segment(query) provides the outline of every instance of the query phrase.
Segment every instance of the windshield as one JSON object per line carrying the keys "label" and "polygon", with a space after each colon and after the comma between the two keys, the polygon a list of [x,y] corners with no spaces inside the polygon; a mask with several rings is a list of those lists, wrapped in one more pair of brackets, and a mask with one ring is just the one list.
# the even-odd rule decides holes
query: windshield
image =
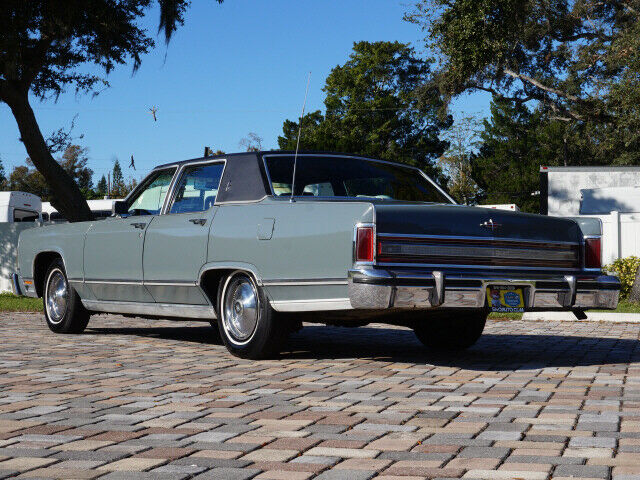
{"label": "windshield", "polygon": [[[295,187],[295,196],[371,198],[387,200],[440,203],[452,203],[449,199],[430,181],[415,169],[385,162],[355,158],[326,156],[299,156],[297,160]],[[290,196],[293,171],[293,156],[265,156],[265,162],[272,188],[275,196]]]}

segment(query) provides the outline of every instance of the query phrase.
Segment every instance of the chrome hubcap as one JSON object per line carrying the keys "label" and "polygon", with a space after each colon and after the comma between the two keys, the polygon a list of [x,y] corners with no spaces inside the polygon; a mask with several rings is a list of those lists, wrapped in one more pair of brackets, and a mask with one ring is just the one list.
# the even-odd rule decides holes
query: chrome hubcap
{"label": "chrome hubcap", "polygon": [[49,278],[47,287],[46,304],[47,311],[50,321],[55,324],[60,323],[66,314],[69,294],[67,281],[61,271],[56,270],[51,273]]}
{"label": "chrome hubcap", "polygon": [[226,332],[234,342],[246,342],[253,334],[257,325],[259,314],[257,290],[253,283],[245,276],[237,276],[230,280],[226,290],[223,302],[223,326]]}

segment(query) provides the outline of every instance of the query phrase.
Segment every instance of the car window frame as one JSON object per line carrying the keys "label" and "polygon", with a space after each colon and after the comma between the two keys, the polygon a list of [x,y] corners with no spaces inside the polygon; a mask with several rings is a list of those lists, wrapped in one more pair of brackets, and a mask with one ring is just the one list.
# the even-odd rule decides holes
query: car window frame
{"label": "car window frame", "polygon": [[[436,191],[443,195],[451,203],[441,203],[447,205],[451,204],[459,205],[451,195],[428,175],[418,167],[401,163],[365,157],[357,155],[324,153],[302,153],[294,155],[289,153],[275,152],[262,155],[262,162],[268,185],[269,196],[275,200],[290,199],[290,198],[299,199],[306,199],[327,200],[331,201],[358,198],[356,197],[347,197],[335,196],[329,197],[293,195],[276,195],[274,189],[267,162],[268,157],[289,157],[294,158],[295,163],[295,157],[325,157],[340,158],[369,161],[369,162],[387,164],[398,167],[410,169],[415,171],[434,187]],[[425,203],[423,202],[414,202],[417,203]]]}
{"label": "car window frame", "polygon": [[180,166],[172,183],[171,188],[167,196],[167,201],[162,212],[163,215],[187,215],[204,213],[210,211],[213,207],[218,205],[218,196],[216,193],[216,199],[209,209],[190,212],[179,212],[171,213],[170,210],[177,194],[177,187],[182,179],[185,172],[189,167],[203,166],[215,164],[223,164],[223,168],[220,177],[219,188],[223,180],[227,164],[226,159],[217,159],[213,159],[187,163]]}
{"label": "car window frame", "polygon": [[127,217],[148,216],[152,216],[162,214],[166,206],[167,199],[173,190],[174,184],[175,186],[176,176],[181,171],[180,166],[176,164],[152,170],[140,183],[135,189],[131,191],[124,200],[124,201],[129,209],[132,204],[146,189],[148,187],[152,177],[157,174],[167,171],[174,170],[167,193],[159,212],[157,213],[146,215],[135,215],[127,214]]}

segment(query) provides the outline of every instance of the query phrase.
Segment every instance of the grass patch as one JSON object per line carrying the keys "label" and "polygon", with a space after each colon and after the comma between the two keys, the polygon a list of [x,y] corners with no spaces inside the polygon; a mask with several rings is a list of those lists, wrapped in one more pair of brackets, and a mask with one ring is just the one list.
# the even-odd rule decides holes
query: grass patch
{"label": "grass patch", "polygon": [[0,312],[39,312],[43,310],[43,302],[41,298],[21,297],[8,292],[0,293]]}
{"label": "grass patch", "polygon": [[626,300],[621,300],[616,310],[592,310],[595,311],[609,312],[622,313],[640,313],[640,303],[636,303],[630,302]]}
{"label": "grass patch", "polygon": [[[640,314],[640,303],[636,303],[630,302],[626,300],[621,300],[618,305],[617,309],[613,310],[587,310],[588,313],[590,311],[595,312],[624,313],[635,313]],[[522,318],[522,314],[514,313],[491,313],[488,318],[490,319],[511,320],[518,320]]]}

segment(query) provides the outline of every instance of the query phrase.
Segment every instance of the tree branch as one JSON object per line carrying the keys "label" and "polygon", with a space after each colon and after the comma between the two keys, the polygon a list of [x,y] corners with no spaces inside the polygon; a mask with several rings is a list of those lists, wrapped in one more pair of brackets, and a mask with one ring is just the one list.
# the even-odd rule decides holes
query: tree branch
{"label": "tree branch", "polygon": [[570,100],[576,102],[580,102],[583,100],[578,97],[567,93],[552,87],[547,86],[535,79],[526,75],[518,73],[506,68],[503,68],[503,72],[513,78],[518,79],[525,82],[530,84],[546,92],[551,93]]}
{"label": "tree branch", "polygon": [[484,86],[477,84],[470,84],[469,87],[480,90],[485,91],[502,99],[515,102],[521,103],[525,103],[529,101],[539,99],[530,95],[524,98],[518,97],[507,96],[498,91],[493,88]]}

